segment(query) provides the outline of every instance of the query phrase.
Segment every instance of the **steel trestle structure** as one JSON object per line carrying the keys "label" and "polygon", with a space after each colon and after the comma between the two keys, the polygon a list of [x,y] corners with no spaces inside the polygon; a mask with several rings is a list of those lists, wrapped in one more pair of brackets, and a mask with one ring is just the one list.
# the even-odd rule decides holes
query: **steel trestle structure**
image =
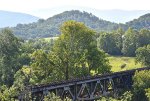
{"label": "steel trestle structure", "polygon": [[[37,85],[25,87],[27,88],[22,92],[20,93],[19,98],[18,96],[19,101],[30,101],[28,100],[37,101],[43,101],[45,95],[46,96],[50,91],[50,93],[54,93],[55,95],[61,97],[59,98],[63,99],[67,97],[73,100],[74,101],[90,101],[98,99],[102,96],[113,95],[111,96],[116,96],[118,91],[121,89],[131,89],[133,83],[132,78],[135,72],[135,71],[148,70],[150,69],[150,67],[144,67],[146,68],[141,68],[130,70],[124,71],[108,74],[95,76],[91,77],[87,77],[65,81],[59,82],[55,82],[48,84]],[[28,96],[29,92],[31,93],[31,98],[30,100]]]}

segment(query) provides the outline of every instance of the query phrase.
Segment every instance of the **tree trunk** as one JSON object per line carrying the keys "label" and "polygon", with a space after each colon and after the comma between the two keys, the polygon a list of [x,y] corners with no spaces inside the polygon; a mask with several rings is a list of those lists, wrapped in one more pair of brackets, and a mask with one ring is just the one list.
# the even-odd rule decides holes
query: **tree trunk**
{"label": "tree trunk", "polygon": [[65,79],[68,80],[69,78],[69,69],[68,62],[66,62],[66,66],[65,77],[66,75]]}

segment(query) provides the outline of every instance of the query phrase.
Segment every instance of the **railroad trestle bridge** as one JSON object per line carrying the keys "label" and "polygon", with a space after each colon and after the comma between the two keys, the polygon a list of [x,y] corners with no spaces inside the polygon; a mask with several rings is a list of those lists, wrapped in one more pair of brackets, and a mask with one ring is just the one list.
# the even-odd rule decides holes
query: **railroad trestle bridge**
{"label": "railroad trestle bridge", "polygon": [[[112,95],[115,96],[120,89],[131,89],[133,83],[132,78],[135,72],[135,71],[148,70],[150,69],[150,67],[144,67],[146,68],[141,68],[130,70],[113,73],[109,74],[101,75],[90,77],[85,77],[78,79],[74,79],[66,81],[57,82],[49,83],[51,84],[46,84],[30,86],[26,87],[26,89],[22,92],[20,93],[19,98],[18,96],[19,101],[31,101],[29,100],[36,101],[43,101],[44,97],[45,96],[49,93],[53,93],[57,96],[58,96],[62,99],[63,99],[67,97],[73,100],[74,101],[89,101],[98,99],[102,96]],[[31,95],[30,99],[28,96],[28,95],[30,91]]]}

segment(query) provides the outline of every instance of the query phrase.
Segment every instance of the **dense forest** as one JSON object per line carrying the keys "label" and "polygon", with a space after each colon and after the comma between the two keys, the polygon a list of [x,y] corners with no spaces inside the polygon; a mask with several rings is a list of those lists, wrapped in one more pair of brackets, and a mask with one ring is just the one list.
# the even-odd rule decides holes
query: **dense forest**
{"label": "dense forest", "polygon": [[[24,40],[16,37],[11,29],[6,28],[0,31],[0,87],[1,85],[0,92],[0,101],[11,101],[10,97],[18,96],[19,92],[23,90],[25,86],[30,85],[40,84],[63,80],[67,80],[72,78],[87,77],[87,76],[100,75],[113,72],[109,63],[108,57],[109,55],[126,56],[136,56],[136,61],[141,63],[145,66],[150,66],[150,30],[146,29],[137,30],[132,28],[128,28],[125,32],[121,27],[113,31],[107,32],[109,31],[98,32],[88,27],[84,23],[73,21],[64,22],[60,28],[60,34],[57,39],[51,39],[48,41],[44,39],[36,39]],[[120,96],[117,98],[103,98],[104,101],[116,101],[148,101],[150,93],[150,80],[149,71],[143,71],[141,72],[136,72],[136,73],[133,79],[134,82],[133,86],[133,90],[120,92]],[[49,99],[44,101],[49,101]]]}
{"label": "dense forest", "polygon": [[136,54],[136,50],[140,47],[142,47],[146,45],[150,44],[150,30],[146,29],[143,29],[139,30],[139,31],[132,28],[128,28],[128,30],[126,31],[124,31],[120,28],[116,30],[111,32],[101,32],[98,34],[97,41],[98,48],[102,49],[102,50],[111,55],[121,55],[128,56],[132,57],[130,56],[135,56]]}
{"label": "dense forest", "polygon": [[142,16],[137,19],[135,19],[132,21],[126,23],[126,25],[135,29],[141,30],[139,29],[143,28],[150,29],[150,13],[146,14]]}

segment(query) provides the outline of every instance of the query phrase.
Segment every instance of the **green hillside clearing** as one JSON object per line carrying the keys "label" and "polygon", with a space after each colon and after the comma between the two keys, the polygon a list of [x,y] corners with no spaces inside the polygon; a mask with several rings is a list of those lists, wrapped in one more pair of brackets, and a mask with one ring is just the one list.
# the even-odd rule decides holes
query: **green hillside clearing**
{"label": "green hillside clearing", "polygon": [[135,57],[118,57],[110,56],[112,57],[108,57],[111,67],[112,66],[111,70],[114,72],[122,71],[132,69],[143,67],[144,67],[142,64],[138,63],[135,62]]}

